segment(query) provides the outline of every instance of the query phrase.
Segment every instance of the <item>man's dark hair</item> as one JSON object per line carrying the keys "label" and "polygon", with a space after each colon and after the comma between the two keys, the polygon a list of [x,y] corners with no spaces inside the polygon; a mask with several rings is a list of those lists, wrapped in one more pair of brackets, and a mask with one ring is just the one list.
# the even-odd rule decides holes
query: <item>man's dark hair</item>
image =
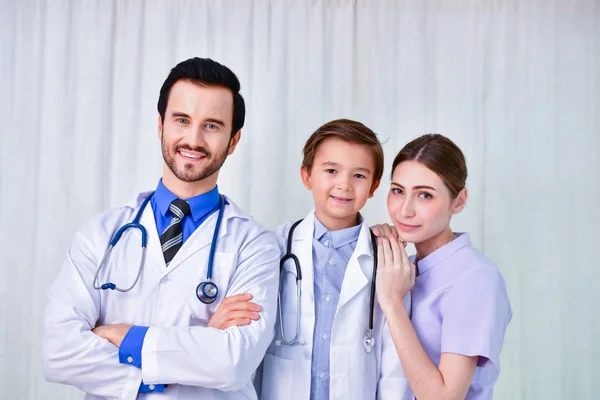
{"label": "man's dark hair", "polygon": [[196,57],[181,62],[173,68],[164,82],[161,88],[157,106],[162,122],[164,122],[170,90],[175,83],[180,80],[186,80],[198,85],[206,87],[221,87],[229,89],[232,93],[233,97],[232,136],[236,133],[243,127],[245,118],[245,103],[243,97],[239,94],[240,86],[239,81],[235,74],[227,67],[209,58],[200,58]]}

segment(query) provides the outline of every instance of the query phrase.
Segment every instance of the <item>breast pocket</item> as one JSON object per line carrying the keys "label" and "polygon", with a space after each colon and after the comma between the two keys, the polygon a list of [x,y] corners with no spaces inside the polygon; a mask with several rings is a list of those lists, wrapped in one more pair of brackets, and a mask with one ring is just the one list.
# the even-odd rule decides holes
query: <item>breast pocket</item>
{"label": "breast pocket", "polygon": [[[201,301],[198,296],[198,285],[207,281],[207,270],[208,266],[206,262],[208,254],[204,257],[197,258],[206,264],[201,268],[187,265],[186,268],[190,268],[196,272],[190,275],[188,280],[182,288],[182,294],[185,298],[185,302],[189,316],[189,326],[206,326],[222,301],[227,291],[230,279],[235,269],[235,256],[230,253],[223,253],[215,252],[212,274],[212,282],[217,286],[218,292],[216,300],[210,304],[206,304]],[[197,266],[199,261],[193,261]]]}
{"label": "breast pocket", "polygon": [[262,385],[261,400],[284,400],[292,398],[292,387],[294,368],[294,362],[267,353],[264,358],[263,369]]}
{"label": "breast pocket", "polygon": [[[297,329],[300,329],[297,318],[299,310],[298,308],[300,300],[298,293],[295,276],[289,273],[282,272],[280,276],[278,312],[277,319],[277,325],[276,338],[284,340],[281,336],[281,324],[284,329],[285,339],[289,341],[295,337]],[[283,321],[279,318],[283,316]]]}

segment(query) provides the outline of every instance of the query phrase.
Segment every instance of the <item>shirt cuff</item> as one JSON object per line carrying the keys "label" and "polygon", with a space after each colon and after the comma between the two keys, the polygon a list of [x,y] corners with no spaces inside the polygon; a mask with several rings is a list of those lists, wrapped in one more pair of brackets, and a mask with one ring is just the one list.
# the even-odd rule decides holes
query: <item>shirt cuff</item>
{"label": "shirt cuff", "polygon": [[165,390],[165,385],[159,384],[153,384],[147,385],[142,382],[140,385],[139,392],[140,393],[153,392],[157,392],[161,393]]}
{"label": "shirt cuff", "polygon": [[132,365],[140,369],[142,368],[142,364],[141,353],[144,340],[148,327],[138,326],[132,326],[122,341],[119,350],[119,362],[122,364]]}

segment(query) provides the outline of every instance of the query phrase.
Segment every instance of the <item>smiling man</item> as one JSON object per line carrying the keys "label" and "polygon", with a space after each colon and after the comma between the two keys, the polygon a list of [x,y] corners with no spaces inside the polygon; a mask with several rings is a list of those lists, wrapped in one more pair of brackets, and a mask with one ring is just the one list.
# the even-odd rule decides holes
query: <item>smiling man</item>
{"label": "smiling man", "polygon": [[[217,182],[220,168],[239,143],[245,115],[245,107],[237,77],[226,67],[210,59],[193,58],[178,64],[171,72],[162,86],[158,102],[158,132],[164,160],[163,175],[154,192],[141,193],[127,205],[112,209],[94,218],[76,235],[58,276],[49,291],[49,299],[43,323],[42,361],[46,380],[77,386],[86,393],[86,399],[222,399],[257,398],[251,379],[273,337],[279,270],[279,249],[274,236],[245,214],[227,197],[219,193]],[[121,236],[118,229],[132,221],[140,223],[143,228],[127,229]],[[111,252],[107,252],[110,243],[115,245]]]}

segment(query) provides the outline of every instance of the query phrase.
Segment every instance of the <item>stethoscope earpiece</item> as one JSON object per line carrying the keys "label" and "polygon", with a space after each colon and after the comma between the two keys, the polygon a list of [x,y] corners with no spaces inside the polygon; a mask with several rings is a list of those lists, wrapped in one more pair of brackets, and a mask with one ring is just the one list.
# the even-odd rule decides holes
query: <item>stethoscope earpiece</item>
{"label": "stethoscope earpiece", "polygon": [[197,286],[196,293],[197,297],[202,303],[207,304],[211,304],[217,299],[218,293],[218,287],[211,281],[206,281],[201,283]]}

